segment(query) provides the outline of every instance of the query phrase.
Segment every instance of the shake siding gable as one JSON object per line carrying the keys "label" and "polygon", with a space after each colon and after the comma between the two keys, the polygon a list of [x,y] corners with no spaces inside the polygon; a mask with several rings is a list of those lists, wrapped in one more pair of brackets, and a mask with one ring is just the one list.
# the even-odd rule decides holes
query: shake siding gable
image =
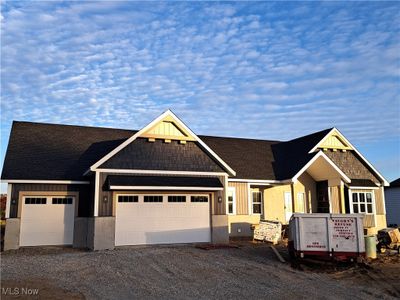
{"label": "shake siding gable", "polygon": [[368,169],[361,161],[361,160],[357,158],[353,151],[348,151],[344,152],[338,151],[331,151],[329,150],[324,152],[336,165],[338,167],[351,179],[369,179],[376,183],[380,182]]}
{"label": "shake siding gable", "polygon": [[125,169],[148,170],[188,171],[199,172],[224,172],[220,165],[214,160],[195,142],[188,141],[186,144],[180,144],[179,141],[171,141],[171,143],[166,143],[162,140],[155,140],[155,142],[149,142],[144,138],[138,138],[101,165],[100,168],[111,169]]}

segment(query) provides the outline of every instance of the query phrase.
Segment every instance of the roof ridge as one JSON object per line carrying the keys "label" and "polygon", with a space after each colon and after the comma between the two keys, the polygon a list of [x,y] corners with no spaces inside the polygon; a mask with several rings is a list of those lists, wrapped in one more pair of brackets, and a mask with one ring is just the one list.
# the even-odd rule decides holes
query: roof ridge
{"label": "roof ridge", "polygon": [[196,136],[203,137],[218,138],[225,139],[229,139],[246,140],[260,141],[269,142],[275,142],[279,143],[283,141],[275,140],[268,140],[262,139],[248,138],[238,137],[234,137],[226,136],[228,137],[223,136],[219,136],[203,135],[198,135]]}
{"label": "roof ridge", "polygon": [[97,126],[81,125],[67,124],[51,123],[43,122],[23,121],[13,120],[13,124],[18,123],[30,124],[39,125],[61,126],[69,127],[86,128],[99,129],[114,130],[118,130],[125,131],[136,132],[140,130],[130,129],[119,128],[111,127]]}
{"label": "roof ridge", "polygon": [[316,135],[320,134],[324,132],[328,133],[329,132],[336,127],[333,127],[329,128],[315,132],[302,136],[300,136],[296,138],[289,140],[283,142],[291,142],[305,138],[315,135]]}

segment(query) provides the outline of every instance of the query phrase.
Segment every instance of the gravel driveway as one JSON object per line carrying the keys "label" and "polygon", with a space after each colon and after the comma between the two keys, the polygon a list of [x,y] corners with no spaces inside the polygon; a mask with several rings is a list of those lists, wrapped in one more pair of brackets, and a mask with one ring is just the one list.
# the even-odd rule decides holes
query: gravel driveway
{"label": "gravel driveway", "polygon": [[347,278],[341,279],[326,273],[295,270],[288,264],[283,264],[278,261],[270,248],[264,244],[242,243],[240,248],[206,250],[198,249],[191,245],[173,246],[154,246],[121,248],[111,251],[87,252],[70,249],[24,249],[1,254],[1,279],[4,287],[23,285],[33,288],[38,288],[43,297],[79,299],[132,299],[136,298],[147,299],[189,299],[246,299],[255,298],[286,299],[309,298],[328,299],[372,299],[377,298],[390,299],[391,295],[367,283],[362,285],[356,284]]}

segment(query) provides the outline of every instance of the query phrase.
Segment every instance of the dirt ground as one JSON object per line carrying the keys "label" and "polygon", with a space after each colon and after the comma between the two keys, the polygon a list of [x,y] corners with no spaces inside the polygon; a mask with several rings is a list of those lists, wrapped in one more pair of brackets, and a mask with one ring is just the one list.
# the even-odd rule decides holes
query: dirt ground
{"label": "dirt ground", "polygon": [[[276,247],[287,263],[280,263],[268,244],[241,241],[232,243],[238,248],[229,248],[206,250],[197,248],[193,245],[130,247],[125,247],[110,251],[89,252],[67,248],[29,248],[1,253],[1,299],[143,299],[220,299],[224,298],[237,299],[260,298],[283,299],[293,298],[302,299],[400,299],[400,258],[398,254],[382,256],[377,260],[363,264],[336,264],[314,261],[291,263],[284,245]],[[35,295],[21,295],[27,290],[39,292]]]}

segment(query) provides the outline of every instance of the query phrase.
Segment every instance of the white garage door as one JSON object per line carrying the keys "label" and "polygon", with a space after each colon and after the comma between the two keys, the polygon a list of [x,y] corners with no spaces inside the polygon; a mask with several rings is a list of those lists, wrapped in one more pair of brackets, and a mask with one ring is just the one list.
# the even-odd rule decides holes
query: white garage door
{"label": "white garage door", "polygon": [[21,217],[20,240],[20,246],[60,245],[69,245],[73,243],[74,215],[75,200],[74,197],[56,196],[28,196],[24,197],[23,196]]}
{"label": "white garage door", "polygon": [[210,210],[209,197],[206,195],[163,195],[117,195],[116,212],[116,227],[115,246],[128,245],[155,244],[185,243],[202,242],[210,242]]}

